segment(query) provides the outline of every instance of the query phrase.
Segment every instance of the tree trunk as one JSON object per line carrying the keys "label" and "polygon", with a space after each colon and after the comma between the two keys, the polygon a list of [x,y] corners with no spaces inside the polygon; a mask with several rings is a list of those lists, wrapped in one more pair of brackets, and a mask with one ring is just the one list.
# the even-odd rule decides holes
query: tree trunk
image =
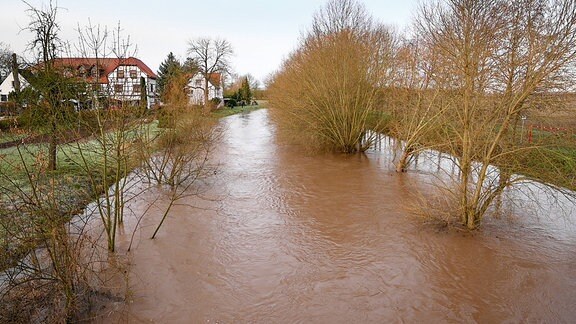
{"label": "tree trunk", "polygon": [[401,173],[406,171],[408,165],[408,161],[411,154],[408,150],[404,150],[401,157],[396,165],[396,172]]}
{"label": "tree trunk", "polygon": [[49,159],[48,169],[53,171],[56,170],[57,164],[57,147],[58,141],[56,131],[56,125],[55,121],[52,121],[52,131],[50,135],[49,152],[48,151]]}
{"label": "tree trunk", "polygon": [[209,96],[209,74],[207,74],[204,76],[205,80],[205,86],[203,90],[204,90],[204,111],[205,113],[209,113],[211,109],[210,110],[209,98],[208,100]]}
{"label": "tree trunk", "polygon": [[141,111],[140,109],[141,116],[145,116],[144,115],[148,107],[147,94],[147,87],[146,80],[143,76],[140,79],[140,105]]}

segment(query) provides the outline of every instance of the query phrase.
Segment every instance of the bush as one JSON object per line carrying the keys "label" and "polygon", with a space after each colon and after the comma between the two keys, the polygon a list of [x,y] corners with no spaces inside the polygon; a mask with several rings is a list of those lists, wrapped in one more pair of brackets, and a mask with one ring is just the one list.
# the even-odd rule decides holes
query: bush
{"label": "bush", "polygon": [[16,115],[18,111],[18,106],[13,102],[4,102],[0,103],[0,115],[8,115],[8,116],[12,115]]}
{"label": "bush", "polygon": [[174,119],[172,115],[169,110],[162,108],[157,110],[157,118],[159,122],[158,127],[161,128],[173,128],[174,126]]}
{"label": "bush", "polygon": [[235,108],[233,107],[237,106],[237,101],[235,99],[231,99],[227,101],[226,106],[230,107],[231,108]]}
{"label": "bush", "polygon": [[98,112],[95,110],[83,110],[78,113],[78,117],[81,124],[88,129],[92,129],[93,130],[98,128]]}
{"label": "bush", "polygon": [[210,109],[213,110],[219,107],[219,106],[222,101],[220,98],[212,98],[211,100],[210,98],[209,105]]}
{"label": "bush", "polygon": [[215,106],[217,106],[221,103],[221,99],[219,98],[212,98],[210,101],[211,104]]}
{"label": "bush", "polygon": [[9,131],[13,128],[19,127],[18,126],[18,122],[16,118],[10,118],[6,119],[0,120],[0,131]]}

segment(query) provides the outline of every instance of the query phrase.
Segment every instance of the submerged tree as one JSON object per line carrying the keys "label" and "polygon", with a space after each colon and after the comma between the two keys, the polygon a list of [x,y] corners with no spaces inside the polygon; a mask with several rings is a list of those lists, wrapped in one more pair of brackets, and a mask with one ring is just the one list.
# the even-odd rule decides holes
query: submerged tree
{"label": "submerged tree", "polygon": [[390,70],[392,82],[382,89],[386,109],[386,113],[390,114],[390,121],[383,130],[389,135],[396,139],[397,157],[395,161],[396,172],[405,172],[415,157],[421,152],[438,146],[436,134],[438,130],[440,118],[445,110],[437,104],[439,97],[438,91],[430,86],[430,77],[432,67],[429,63],[430,56],[424,47],[420,45],[417,38],[403,40],[394,55],[394,67]]}
{"label": "submerged tree", "polygon": [[[519,162],[538,147],[516,146],[514,127],[521,113],[530,106],[531,100],[547,93],[558,93],[564,91],[572,83],[570,75],[576,56],[576,2],[568,0],[530,0],[500,1],[446,0],[422,5],[417,21],[417,31],[428,51],[432,52],[437,67],[430,77],[433,85],[441,94],[442,100],[438,103],[445,112],[443,119],[444,136],[442,149],[455,156],[460,173],[460,177],[453,192],[461,222],[471,230],[477,227],[491,204],[504,188],[526,178],[518,176],[512,177],[505,170],[522,168]],[[505,172],[499,172],[492,166],[497,166]]]}
{"label": "submerged tree", "polygon": [[330,2],[315,15],[312,26],[298,48],[283,65],[281,69],[274,77],[269,89],[274,114],[282,127],[289,130],[308,145],[313,145],[317,148],[351,153],[365,150],[370,142],[362,142],[368,129],[369,118],[377,116],[378,104],[378,86],[386,81],[386,72],[391,63],[390,57],[394,46],[394,35],[390,30],[373,22],[365,7],[352,0],[336,0]]}

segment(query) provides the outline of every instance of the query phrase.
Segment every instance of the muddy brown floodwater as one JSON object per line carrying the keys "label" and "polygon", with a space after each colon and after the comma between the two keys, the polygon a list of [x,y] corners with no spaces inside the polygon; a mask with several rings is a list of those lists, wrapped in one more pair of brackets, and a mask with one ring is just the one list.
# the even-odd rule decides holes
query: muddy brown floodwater
{"label": "muddy brown floodwater", "polygon": [[[415,193],[427,189],[427,175],[416,170],[403,174],[394,174],[388,153],[375,150],[361,156],[326,155],[307,156],[295,147],[278,143],[266,109],[249,114],[232,116],[222,120],[225,131],[214,158],[221,165],[204,199],[192,198],[183,205],[176,207],[155,240],[149,239],[158,218],[145,217],[130,258],[128,303],[103,316],[102,321],[148,323],[376,323],[399,322],[573,322],[576,318],[576,242],[572,210],[548,208],[542,213],[523,215],[518,207],[513,218],[490,220],[478,233],[468,234],[456,230],[444,231],[417,221],[410,215],[410,207],[416,203]],[[129,238],[127,234],[120,239],[124,249]]]}

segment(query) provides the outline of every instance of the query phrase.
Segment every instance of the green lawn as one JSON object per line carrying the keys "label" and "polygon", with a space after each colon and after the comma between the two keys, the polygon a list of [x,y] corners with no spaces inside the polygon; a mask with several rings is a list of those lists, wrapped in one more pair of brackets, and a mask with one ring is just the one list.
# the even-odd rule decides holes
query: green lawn
{"label": "green lawn", "polygon": [[0,144],[4,143],[13,142],[11,141],[22,140],[20,139],[25,138],[29,135],[25,133],[17,134],[9,132],[4,132],[0,131]]}

